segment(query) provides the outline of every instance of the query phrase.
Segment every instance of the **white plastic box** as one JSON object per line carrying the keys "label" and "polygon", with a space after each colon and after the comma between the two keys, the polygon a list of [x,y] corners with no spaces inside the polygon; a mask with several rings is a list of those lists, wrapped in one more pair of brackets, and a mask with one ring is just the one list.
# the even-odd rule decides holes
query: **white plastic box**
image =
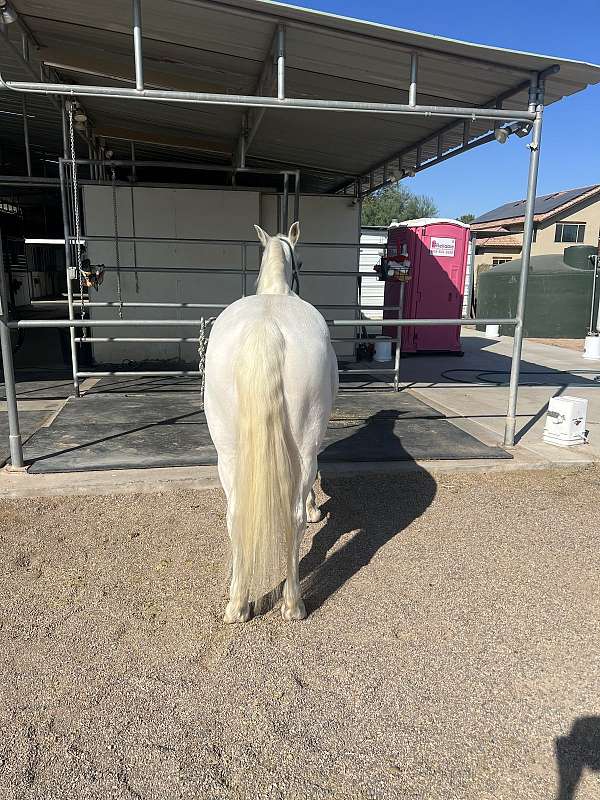
{"label": "white plastic box", "polygon": [[583,444],[587,441],[586,420],[588,400],[586,399],[570,396],[553,397],[549,403],[543,437],[544,442],[565,447]]}

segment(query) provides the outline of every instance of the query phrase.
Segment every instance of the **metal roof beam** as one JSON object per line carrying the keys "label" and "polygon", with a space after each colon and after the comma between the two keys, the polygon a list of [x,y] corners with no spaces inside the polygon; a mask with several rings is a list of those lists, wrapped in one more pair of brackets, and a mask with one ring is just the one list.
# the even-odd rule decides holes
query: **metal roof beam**
{"label": "metal roof beam", "polygon": [[[376,163],[363,173],[363,180],[379,169],[387,168],[394,161],[398,160],[400,166],[403,157],[414,151],[417,153],[414,172],[418,172],[433,165],[492,140],[495,136],[487,137],[478,137],[473,140],[473,146],[469,146],[470,138],[470,122],[477,118],[487,118],[478,114],[471,117],[467,116],[463,119],[453,121],[418,141],[393,154],[382,161]],[[516,94],[530,88],[530,78],[488,100],[484,105],[497,112],[496,122],[509,119],[509,111],[502,108],[503,102]],[[463,126],[462,145],[443,153],[440,146],[444,135]],[[424,146],[429,143],[437,140],[437,153],[436,157],[421,163],[421,153]],[[553,65],[539,74],[542,79],[550,75],[557,73],[561,68],[557,65]],[[382,182],[369,188],[368,194],[383,187],[386,182]],[[336,187],[334,191],[339,191],[345,188],[343,184]]]}
{"label": "metal roof beam", "polygon": [[[0,26],[0,33],[5,43],[22,67],[33,77],[37,79],[38,75],[36,71],[31,64],[29,58],[31,44],[37,52],[40,46],[36,38],[30,29],[13,7],[11,8],[16,17],[15,23],[21,32],[23,46],[21,51],[11,40],[6,26]],[[62,114],[62,104],[48,92],[40,92],[47,95],[50,103],[58,111]],[[80,102],[80,105],[85,112],[91,127],[92,127],[91,117]],[[80,130],[77,132],[80,137],[87,145],[87,139]],[[40,65],[42,73],[42,77],[44,77],[44,70],[43,63],[40,58]],[[59,80],[60,76],[53,70],[54,77]]]}
{"label": "metal roof beam", "polygon": [[[245,158],[254,139],[264,116],[265,109],[260,109],[256,112],[251,108],[245,113],[242,125],[242,130],[236,145],[234,156],[241,166],[245,166]],[[255,87],[254,95],[259,96],[266,91],[273,91],[275,80],[274,60],[279,38],[279,26],[274,31],[266,56],[264,60],[262,69]]]}
{"label": "metal roof beam", "polygon": [[280,99],[276,97],[247,95],[222,94],[146,89],[140,91],[126,87],[93,86],[73,84],[6,81],[0,74],[0,87],[14,91],[71,96],[111,97],[117,99],[128,99],[236,107],[273,108],[338,112],[370,113],[388,115],[412,115],[430,117],[436,116],[457,118],[514,120],[533,121],[536,115],[532,112],[519,109],[503,109],[476,107],[452,107],[428,105],[411,106],[406,104],[336,100],[332,99],[288,98]]}

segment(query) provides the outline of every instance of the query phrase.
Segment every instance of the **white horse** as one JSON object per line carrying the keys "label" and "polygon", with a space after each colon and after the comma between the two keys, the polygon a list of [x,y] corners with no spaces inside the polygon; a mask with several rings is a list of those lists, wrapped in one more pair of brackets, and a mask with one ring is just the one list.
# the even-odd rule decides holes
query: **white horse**
{"label": "white horse", "polygon": [[223,619],[228,623],[248,621],[251,601],[256,603],[279,584],[284,568],[286,572],[281,613],[285,620],[304,619],[306,613],[299,586],[299,548],[308,518],[312,523],[321,519],[312,488],[317,474],[317,455],[321,447],[338,386],[337,362],[325,320],[313,306],[298,297],[290,287],[297,270],[294,249],[299,236],[299,222],[292,224],[287,237],[281,234],[271,237],[258,226],[254,226],[264,248],[256,294],[233,302],[213,324],[206,355],[205,410],[209,429],[218,454],[218,471],[227,499],[227,524],[232,546],[232,574],[229,600]]}

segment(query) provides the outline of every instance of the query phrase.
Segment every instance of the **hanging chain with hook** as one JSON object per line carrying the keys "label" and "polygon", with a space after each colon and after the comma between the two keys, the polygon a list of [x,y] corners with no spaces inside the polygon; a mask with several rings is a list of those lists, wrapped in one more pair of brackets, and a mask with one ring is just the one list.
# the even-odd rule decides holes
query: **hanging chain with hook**
{"label": "hanging chain with hook", "polygon": [[205,365],[206,353],[208,342],[207,330],[214,322],[216,318],[212,317],[206,320],[202,316],[200,326],[198,342],[198,352],[199,360],[198,367],[201,377],[201,398],[202,408],[204,408],[205,373]]}
{"label": "hanging chain with hook", "polygon": [[120,252],[118,228],[118,211],[117,202],[116,179],[115,168],[111,167],[112,185],[113,212],[114,224],[115,251],[116,263],[117,289],[119,308],[119,319],[123,319],[123,312],[122,291],[121,282],[120,259]]}
{"label": "hanging chain with hook", "polygon": [[[76,258],[79,282],[80,294],[80,313],[82,321],[85,317],[84,284],[84,279],[82,266],[81,243],[81,226],[79,204],[79,197],[78,176],[74,130],[74,102],[67,102],[70,143],[71,159],[71,170],[73,193],[73,204],[75,227],[75,238]],[[82,338],[85,338],[85,327],[82,334]]]}

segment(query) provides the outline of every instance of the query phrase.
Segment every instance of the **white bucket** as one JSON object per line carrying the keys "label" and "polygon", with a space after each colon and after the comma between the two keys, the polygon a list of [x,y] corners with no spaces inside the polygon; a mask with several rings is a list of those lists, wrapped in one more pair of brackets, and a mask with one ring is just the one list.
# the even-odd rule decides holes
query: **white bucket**
{"label": "white bucket", "polygon": [[585,338],[583,358],[591,360],[600,360],[600,336],[594,335],[590,335]]}
{"label": "white bucket", "polygon": [[499,338],[499,331],[500,325],[486,325],[485,332],[486,337],[491,338]]}
{"label": "white bucket", "polygon": [[392,347],[391,338],[386,336],[380,336],[375,338],[375,347],[374,360],[378,362],[384,362],[392,360]]}

